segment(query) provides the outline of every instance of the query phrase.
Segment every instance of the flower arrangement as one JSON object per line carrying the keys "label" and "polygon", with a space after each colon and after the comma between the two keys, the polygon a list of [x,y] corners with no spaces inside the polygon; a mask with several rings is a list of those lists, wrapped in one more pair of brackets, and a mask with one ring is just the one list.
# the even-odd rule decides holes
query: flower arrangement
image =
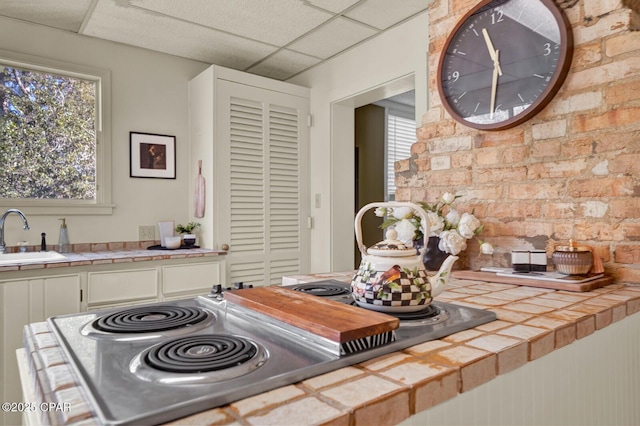
{"label": "flower arrangement", "polygon": [[[475,237],[480,244],[480,254],[493,254],[494,250],[490,243],[483,242],[477,237],[482,231],[484,227],[473,213],[461,213],[452,206],[457,198],[462,197],[447,192],[433,205],[423,202],[417,202],[426,212],[429,223],[430,236],[440,237],[438,249],[450,254],[456,255],[467,248],[467,241]],[[411,207],[399,207],[395,208],[378,208],[375,212],[376,216],[387,218],[379,228],[386,228],[393,225],[398,233],[398,239],[407,244],[412,244],[414,240],[422,240],[424,233],[424,227],[421,222],[421,218]]]}

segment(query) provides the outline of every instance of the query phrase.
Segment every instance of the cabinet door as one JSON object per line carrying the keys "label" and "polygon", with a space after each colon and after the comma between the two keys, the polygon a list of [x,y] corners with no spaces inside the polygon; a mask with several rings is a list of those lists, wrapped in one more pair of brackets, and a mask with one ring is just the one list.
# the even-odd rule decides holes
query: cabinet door
{"label": "cabinet door", "polygon": [[42,290],[38,291],[33,287],[31,302],[34,307],[34,311],[42,312],[42,320],[46,319],[52,316],[81,312],[81,287],[79,275],[71,275],[69,276],[51,277],[30,281],[30,286],[42,286]]}
{"label": "cabinet door", "polygon": [[216,101],[217,127],[214,145],[216,193],[218,197],[214,203],[215,214],[214,247],[231,246],[226,259],[228,279],[255,285],[280,284],[283,275],[292,275],[308,269],[310,232],[306,223],[309,216],[308,135],[308,99],[275,91],[219,80]]}
{"label": "cabinet door", "polygon": [[211,262],[209,263],[201,263],[178,265],[170,265],[162,267],[163,275],[163,295],[165,300],[179,294],[207,294],[214,284],[222,284],[220,270],[221,266],[219,262]]}
{"label": "cabinet door", "polygon": [[90,272],[88,275],[88,292],[87,301],[89,305],[104,304],[111,304],[123,302],[134,302],[144,299],[150,303],[158,301],[158,272],[156,268],[148,268],[150,269],[131,270],[108,272]]}
{"label": "cabinet door", "polygon": [[[50,316],[73,313],[81,311],[80,292],[80,275],[69,275],[67,276],[47,277],[34,279],[9,281],[0,283],[0,384],[0,400],[4,401],[17,402],[22,400],[21,391],[16,355],[16,350],[23,346],[23,329],[25,325],[35,322],[44,321]],[[0,413],[0,424],[20,424],[20,413]]]}

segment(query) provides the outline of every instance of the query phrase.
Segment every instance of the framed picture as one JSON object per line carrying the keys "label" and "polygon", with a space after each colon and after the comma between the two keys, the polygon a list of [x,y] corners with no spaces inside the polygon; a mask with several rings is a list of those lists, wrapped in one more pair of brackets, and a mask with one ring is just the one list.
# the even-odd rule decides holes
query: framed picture
{"label": "framed picture", "polygon": [[130,177],[172,179],[176,179],[176,140],[175,136],[133,132],[130,132]]}

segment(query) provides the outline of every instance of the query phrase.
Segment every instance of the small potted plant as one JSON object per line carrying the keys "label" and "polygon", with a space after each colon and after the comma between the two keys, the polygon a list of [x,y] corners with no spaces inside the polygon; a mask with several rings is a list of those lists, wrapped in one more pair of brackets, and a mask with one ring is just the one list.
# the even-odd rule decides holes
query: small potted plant
{"label": "small potted plant", "polygon": [[200,227],[200,224],[196,222],[190,222],[186,225],[178,224],[176,227],[176,232],[182,234],[183,242],[186,247],[191,247],[195,245],[196,237],[193,233],[195,229]]}

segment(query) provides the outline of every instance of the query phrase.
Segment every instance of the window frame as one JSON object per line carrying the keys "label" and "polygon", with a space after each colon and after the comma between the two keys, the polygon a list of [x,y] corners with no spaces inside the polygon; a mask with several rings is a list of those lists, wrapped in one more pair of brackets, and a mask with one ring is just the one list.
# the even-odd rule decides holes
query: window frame
{"label": "window frame", "polygon": [[96,85],[96,197],[92,200],[46,199],[18,199],[0,198],[0,208],[20,208],[25,214],[36,215],[82,214],[89,215],[111,215],[115,206],[112,204],[111,163],[111,75],[109,70],[65,62],[57,60],[19,53],[0,49],[0,63],[3,65],[95,81]]}

